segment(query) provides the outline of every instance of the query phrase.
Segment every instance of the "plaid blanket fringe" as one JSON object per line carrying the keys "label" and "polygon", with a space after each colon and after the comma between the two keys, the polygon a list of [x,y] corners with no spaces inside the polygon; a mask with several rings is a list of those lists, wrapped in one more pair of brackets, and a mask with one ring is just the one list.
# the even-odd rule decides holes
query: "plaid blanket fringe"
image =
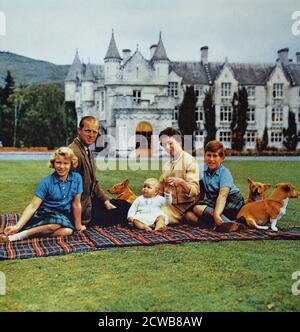
{"label": "plaid blanket fringe", "polygon": [[[144,245],[153,245],[166,243],[175,244],[183,242],[210,241],[239,240],[300,240],[300,233],[292,231],[282,231],[276,232],[251,229],[242,232],[228,233],[219,233],[209,230],[201,229],[196,226],[185,225],[168,226],[166,232],[146,232],[130,227],[113,226],[107,227],[91,227],[82,233],[75,233],[71,236],[67,237],[54,237],[35,238],[19,241],[0,244],[0,260],[32,258],[34,257],[60,255],[70,253],[93,251],[115,247],[120,247]],[[15,224],[19,218],[19,214],[8,214],[0,216],[0,233],[2,233],[5,227]]]}

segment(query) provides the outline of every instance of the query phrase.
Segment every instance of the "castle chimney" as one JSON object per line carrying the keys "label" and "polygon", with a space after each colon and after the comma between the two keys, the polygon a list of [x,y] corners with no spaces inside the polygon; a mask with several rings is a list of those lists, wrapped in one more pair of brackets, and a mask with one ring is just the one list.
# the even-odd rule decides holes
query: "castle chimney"
{"label": "castle chimney", "polygon": [[154,44],[150,46],[150,60],[152,58],[154,54],[157,47],[157,46],[158,45]]}
{"label": "castle chimney", "polygon": [[124,49],[122,50],[123,56],[123,63],[124,63],[128,60],[131,55],[131,50],[129,49]]}
{"label": "castle chimney", "polygon": [[289,62],[288,56],[289,48],[284,48],[279,50],[278,51],[278,56],[281,64],[283,65],[287,65]]}
{"label": "castle chimney", "polygon": [[201,56],[201,61],[203,65],[207,65],[208,63],[208,46],[203,46],[203,48],[202,46],[200,50]]}
{"label": "castle chimney", "polygon": [[299,64],[300,64],[300,52],[297,52],[296,55],[296,63]]}

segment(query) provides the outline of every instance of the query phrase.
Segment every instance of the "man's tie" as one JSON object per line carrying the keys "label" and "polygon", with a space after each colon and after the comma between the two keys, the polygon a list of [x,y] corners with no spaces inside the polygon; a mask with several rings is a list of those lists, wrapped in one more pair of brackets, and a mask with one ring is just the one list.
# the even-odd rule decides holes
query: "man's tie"
{"label": "man's tie", "polygon": [[92,166],[91,152],[88,147],[87,149],[86,149],[89,161]]}

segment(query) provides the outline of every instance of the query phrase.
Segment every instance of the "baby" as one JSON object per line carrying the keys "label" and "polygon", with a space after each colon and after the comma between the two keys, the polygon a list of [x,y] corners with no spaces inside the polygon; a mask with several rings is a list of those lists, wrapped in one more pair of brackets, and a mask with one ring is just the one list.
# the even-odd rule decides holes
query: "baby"
{"label": "baby", "polygon": [[128,212],[128,221],[133,223],[136,228],[149,231],[153,230],[152,228],[157,231],[161,231],[165,229],[168,222],[168,216],[161,211],[161,207],[164,205],[171,204],[172,202],[172,197],[170,193],[165,193],[165,197],[159,196],[159,181],[154,178],[149,178],[145,180],[142,191],[142,195],[137,198],[133,203],[130,208]]}

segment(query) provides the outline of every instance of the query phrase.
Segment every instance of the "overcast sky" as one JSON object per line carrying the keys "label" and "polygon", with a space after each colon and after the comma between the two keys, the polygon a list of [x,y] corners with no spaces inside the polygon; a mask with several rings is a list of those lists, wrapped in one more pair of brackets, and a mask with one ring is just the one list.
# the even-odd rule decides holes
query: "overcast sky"
{"label": "overcast sky", "polygon": [[59,64],[68,64],[72,62],[77,48],[81,59],[95,63],[102,63],[106,52],[113,28],[120,55],[124,47],[135,51],[138,45],[145,58],[149,58],[149,47],[158,41],[159,31],[162,31],[162,37],[168,57],[172,60],[196,61],[200,59],[200,47],[209,46],[209,61],[224,61],[226,56],[230,62],[274,62],[277,56],[277,50],[284,47],[290,47],[290,58],[295,59],[295,53],[300,50],[300,36],[294,36],[291,29],[294,22],[291,17],[292,13],[300,10],[300,0],[42,0],[0,0],[0,12],[4,12],[6,19],[6,36],[0,35],[0,51],[7,51]]}

